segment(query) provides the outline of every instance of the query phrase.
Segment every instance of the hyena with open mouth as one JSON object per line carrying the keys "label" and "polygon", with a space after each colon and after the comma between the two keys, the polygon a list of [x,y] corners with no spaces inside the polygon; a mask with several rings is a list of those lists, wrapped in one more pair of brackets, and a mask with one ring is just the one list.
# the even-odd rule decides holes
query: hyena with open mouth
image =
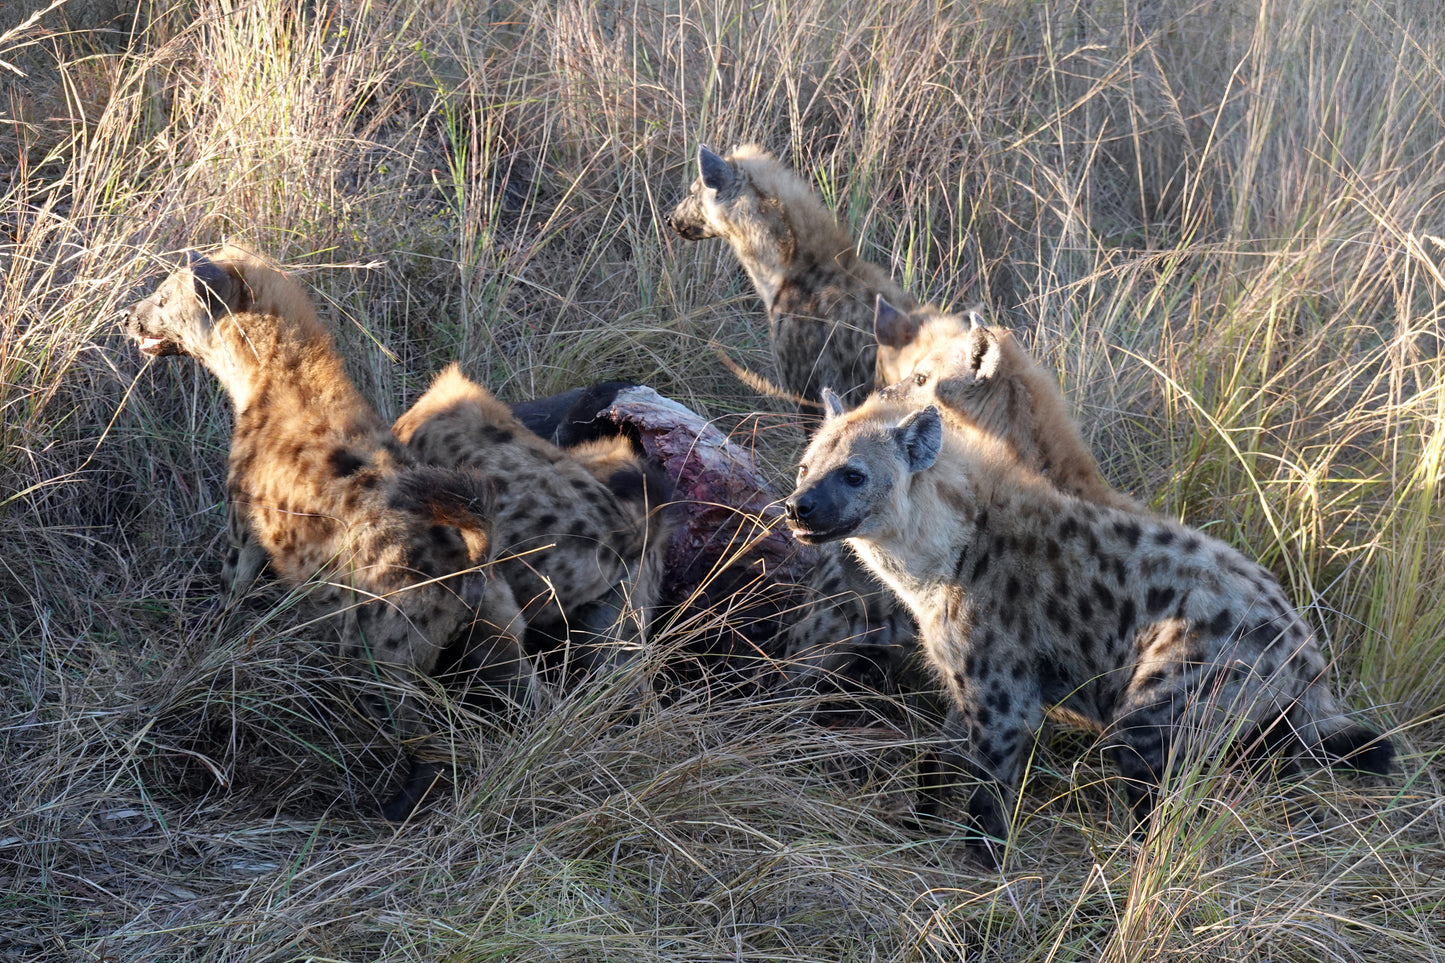
{"label": "hyena with open mouth", "polygon": [[302,286],[251,252],[230,244],[210,257],[194,255],[150,295],[130,308],[125,331],[150,356],[188,355],[208,367],[229,395],[236,412],[227,479],[228,552],[221,577],[231,600],[244,593],[268,562],[283,580],[308,587],[310,601],[334,619],[346,660],[370,660],[389,693],[367,699],[368,709],[390,722],[407,748],[410,769],[402,788],[382,805],[387,819],[405,819],[446,768],[418,752],[426,741],[411,697],[409,675],[436,671],[444,650],[459,651],[458,664],[533,700],[538,696],[535,672],[520,643],[525,624],[511,590],[490,568],[493,495],[477,474],[422,466],[354,387]]}

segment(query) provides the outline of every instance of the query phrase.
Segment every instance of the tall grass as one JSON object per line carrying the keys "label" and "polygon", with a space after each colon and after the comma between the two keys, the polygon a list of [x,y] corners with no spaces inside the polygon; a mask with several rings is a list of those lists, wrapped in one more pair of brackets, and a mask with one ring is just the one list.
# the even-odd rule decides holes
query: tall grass
{"label": "tall grass", "polygon": [[[1445,313],[1445,17],[1431,1],[1261,3],[804,0],[470,2],[243,0],[117,5],[10,3],[0,17],[0,714],[3,724],[0,943],[5,959],[908,960],[1433,960],[1445,956],[1441,775],[1445,528],[1437,502],[1445,451],[1440,329]],[[1400,770],[1380,787],[1318,774],[1296,785],[1203,763],[1187,768],[1137,836],[1092,740],[1063,730],[1043,737],[1020,802],[1005,870],[988,875],[966,860],[959,840],[906,819],[912,767],[928,722],[882,700],[873,723],[829,726],[803,700],[694,684],[629,726],[624,682],[566,694],[556,712],[508,729],[438,692],[430,710],[453,732],[462,779],[427,817],[395,830],[370,815],[396,755],[331,677],[304,609],[275,588],[224,616],[215,606],[228,411],[208,377],[187,362],[144,363],[117,332],[116,317],[181,250],[233,237],[263,249],[303,276],[334,325],[354,377],[386,415],[399,412],[443,363],[457,360],[511,401],[606,377],[632,377],[735,425],[783,481],[803,439],[790,418],[737,383],[706,349],[713,340],[767,372],[766,333],[749,283],[720,243],[683,243],[664,224],[702,142],[720,149],[759,140],[812,178],[864,246],[923,300],[984,304],[1055,369],[1113,483],[1262,558],[1325,634],[1337,685],[1365,720],[1395,732]],[[691,625],[658,640],[656,665],[679,660]]]}

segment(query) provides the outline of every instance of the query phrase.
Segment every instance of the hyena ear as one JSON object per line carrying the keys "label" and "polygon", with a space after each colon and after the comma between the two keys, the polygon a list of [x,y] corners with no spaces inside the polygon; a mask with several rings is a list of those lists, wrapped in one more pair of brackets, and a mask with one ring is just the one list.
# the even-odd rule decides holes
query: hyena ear
{"label": "hyena ear", "polygon": [[965,312],[968,318],[970,329],[976,329],[986,327],[983,311],[983,303],[970,305]]}
{"label": "hyena ear", "polygon": [[195,292],[213,318],[229,313],[240,313],[249,307],[249,295],[243,282],[235,272],[198,253],[188,251],[188,266],[194,276]]}
{"label": "hyena ear", "polygon": [[723,193],[734,184],[737,176],[727,161],[704,146],[699,145],[698,159],[701,176],[705,186],[719,193]]}
{"label": "hyena ear", "polygon": [[962,350],[964,364],[963,367],[974,382],[982,382],[992,378],[997,374],[1002,362],[1002,341],[998,333],[982,325],[971,328],[966,337]]}
{"label": "hyena ear", "polygon": [[938,409],[932,404],[921,410],[911,413],[899,422],[895,429],[895,437],[911,474],[928,469],[935,463],[941,451],[943,432],[942,420]]}
{"label": "hyena ear", "polygon": [[821,394],[825,415],[825,422],[830,421],[845,414],[846,409],[840,397],[829,387],[823,387]]}
{"label": "hyena ear", "polygon": [[875,307],[874,330],[875,338],[880,345],[891,348],[900,349],[911,343],[917,336],[921,325],[910,314],[895,307],[881,295],[878,295]]}

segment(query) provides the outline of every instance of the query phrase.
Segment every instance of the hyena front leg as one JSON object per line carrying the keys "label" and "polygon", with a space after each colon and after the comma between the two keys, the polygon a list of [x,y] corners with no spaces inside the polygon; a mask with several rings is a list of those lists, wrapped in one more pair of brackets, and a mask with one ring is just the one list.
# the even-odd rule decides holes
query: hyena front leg
{"label": "hyena front leg", "polygon": [[403,591],[404,607],[384,598],[357,605],[349,614],[343,634],[344,652],[349,657],[368,656],[378,691],[364,699],[365,707],[381,722],[389,726],[402,744],[407,771],[401,788],[382,804],[382,814],[392,823],[406,820],[435,785],[446,780],[451,769],[446,748],[424,724],[417,704],[416,675],[433,676],[448,644],[459,646],[458,665],[507,688],[512,699],[532,706],[539,700],[540,685],[520,639],[526,626],[505,582],[495,580],[503,589],[489,593],[476,619],[445,586],[414,587]]}
{"label": "hyena front leg", "polygon": [[223,610],[231,610],[251,588],[268,562],[268,556],[264,548],[256,541],[245,513],[232,498],[226,504],[226,531],[227,545],[220,576],[223,593]]}
{"label": "hyena front leg", "polygon": [[985,684],[997,679],[963,678],[963,673],[956,673],[951,688],[955,703],[947,714],[942,733],[947,745],[936,759],[926,762],[920,792],[920,811],[928,815],[948,793],[951,784],[967,784],[965,807],[967,819],[974,832],[969,841],[969,851],[988,867],[998,868],[1002,846],[1009,836],[1009,817],[1023,774],[1023,768],[1035,734],[1043,720],[1042,704],[1036,692]]}

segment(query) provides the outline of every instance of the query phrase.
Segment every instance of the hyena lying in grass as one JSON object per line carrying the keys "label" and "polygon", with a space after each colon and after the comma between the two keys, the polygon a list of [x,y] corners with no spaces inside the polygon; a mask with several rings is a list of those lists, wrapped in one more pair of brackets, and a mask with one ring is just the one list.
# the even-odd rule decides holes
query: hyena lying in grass
{"label": "hyena lying in grass", "polygon": [[875,318],[875,333],[879,344],[877,364],[883,396],[916,408],[931,403],[937,405],[949,426],[977,429],[1006,443],[1022,464],[1040,473],[1058,489],[1088,501],[1128,511],[1145,512],[1144,506],[1105,483],[1092,453],[1083,440],[1052,375],[1032,359],[1006,328],[985,325],[977,309],[951,315],[928,306],[904,312],[880,297]]}
{"label": "hyena lying in grass", "polygon": [[878,266],[858,256],[853,241],[807,183],[756,145],[743,145],[723,159],[703,146],[699,151],[700,175],[669,217],[672,228],[687,241],[721,237],[730,244],[763,301],[770,323],[770,341],[784,391],[816,404],[823,388],[831,388],[851,404],[858,404],[875,386],[875,343],[872,330],[875,301],[880,295],[907,310],[914,301]]}
{"label": "hyena lying in grass", "polygon": [[617,666],[637,655],[647,635],[649,617],[658,600],[669,529],[662,506],[668,496],[666,484],[634,454],[626,438],[598,439],[566,451],[532,433],[507,406],[451,365],[394,425],[394,433],[421,460],[431,465],[479,472],[495,492],[493,544],[497,568],[521,603],[529,628],[581,643],[571,650],[584,666]]}
{"label": "hyena lying in grass", "polygon": [[1224,741],[1257,742],[1292,760],[1301,754],[1384,775],[1394,754],[1391,742],[1346,718],[1325,681],[1327,666],[1313,633],[1268,571],[1226,545],[1170,519],[1123,511],[1069,497],[1020,464],[1008,449],[978,432],[946,431],[936,407],[913,410],[876,396],[850,414],[830,396],[827,419],[803,456],[797,488],[785,504],[797,538],[814,543],[845,539],[863,561],[899,593],[918,619],[925,651],[953,699],[945,726],[959,769],[978,781],[966,800],[973,851],[995,864],[1033,737],[1049,707],[1103,732],[1137,816],[1146,814],[1176,752],[1210,751]]}
{"label": "hyena lying in grass", "polygon": [[[267,562],[288,582],[308,586],[311,602],[334,617],[347,660],[370,659],[389,690],[407,691],[411,672],[430,674],[453,645],[461,669],[478,671],[522,696],[535,697],[537,682],[520,640],[525,624],[511,590],[489,568],[493,496],[479,475],[420,465],[347,378],[339,355],[301,286],[249,251],[229,245],[210,258],[195,255],[149,297],[131,307],[125,330],[145,355],[189,355],[210,369],[231,398],[236,413],[227,477],[229,551],[221,577],[232,600],[246,590]],[[377,695],[367,707],[391,723],[407,747],[410,771],[403,787],[382,806],[387,819],[404,819],[443,771],[443,765],[417,756],[411,743],[424,735],[411,697]]]}

